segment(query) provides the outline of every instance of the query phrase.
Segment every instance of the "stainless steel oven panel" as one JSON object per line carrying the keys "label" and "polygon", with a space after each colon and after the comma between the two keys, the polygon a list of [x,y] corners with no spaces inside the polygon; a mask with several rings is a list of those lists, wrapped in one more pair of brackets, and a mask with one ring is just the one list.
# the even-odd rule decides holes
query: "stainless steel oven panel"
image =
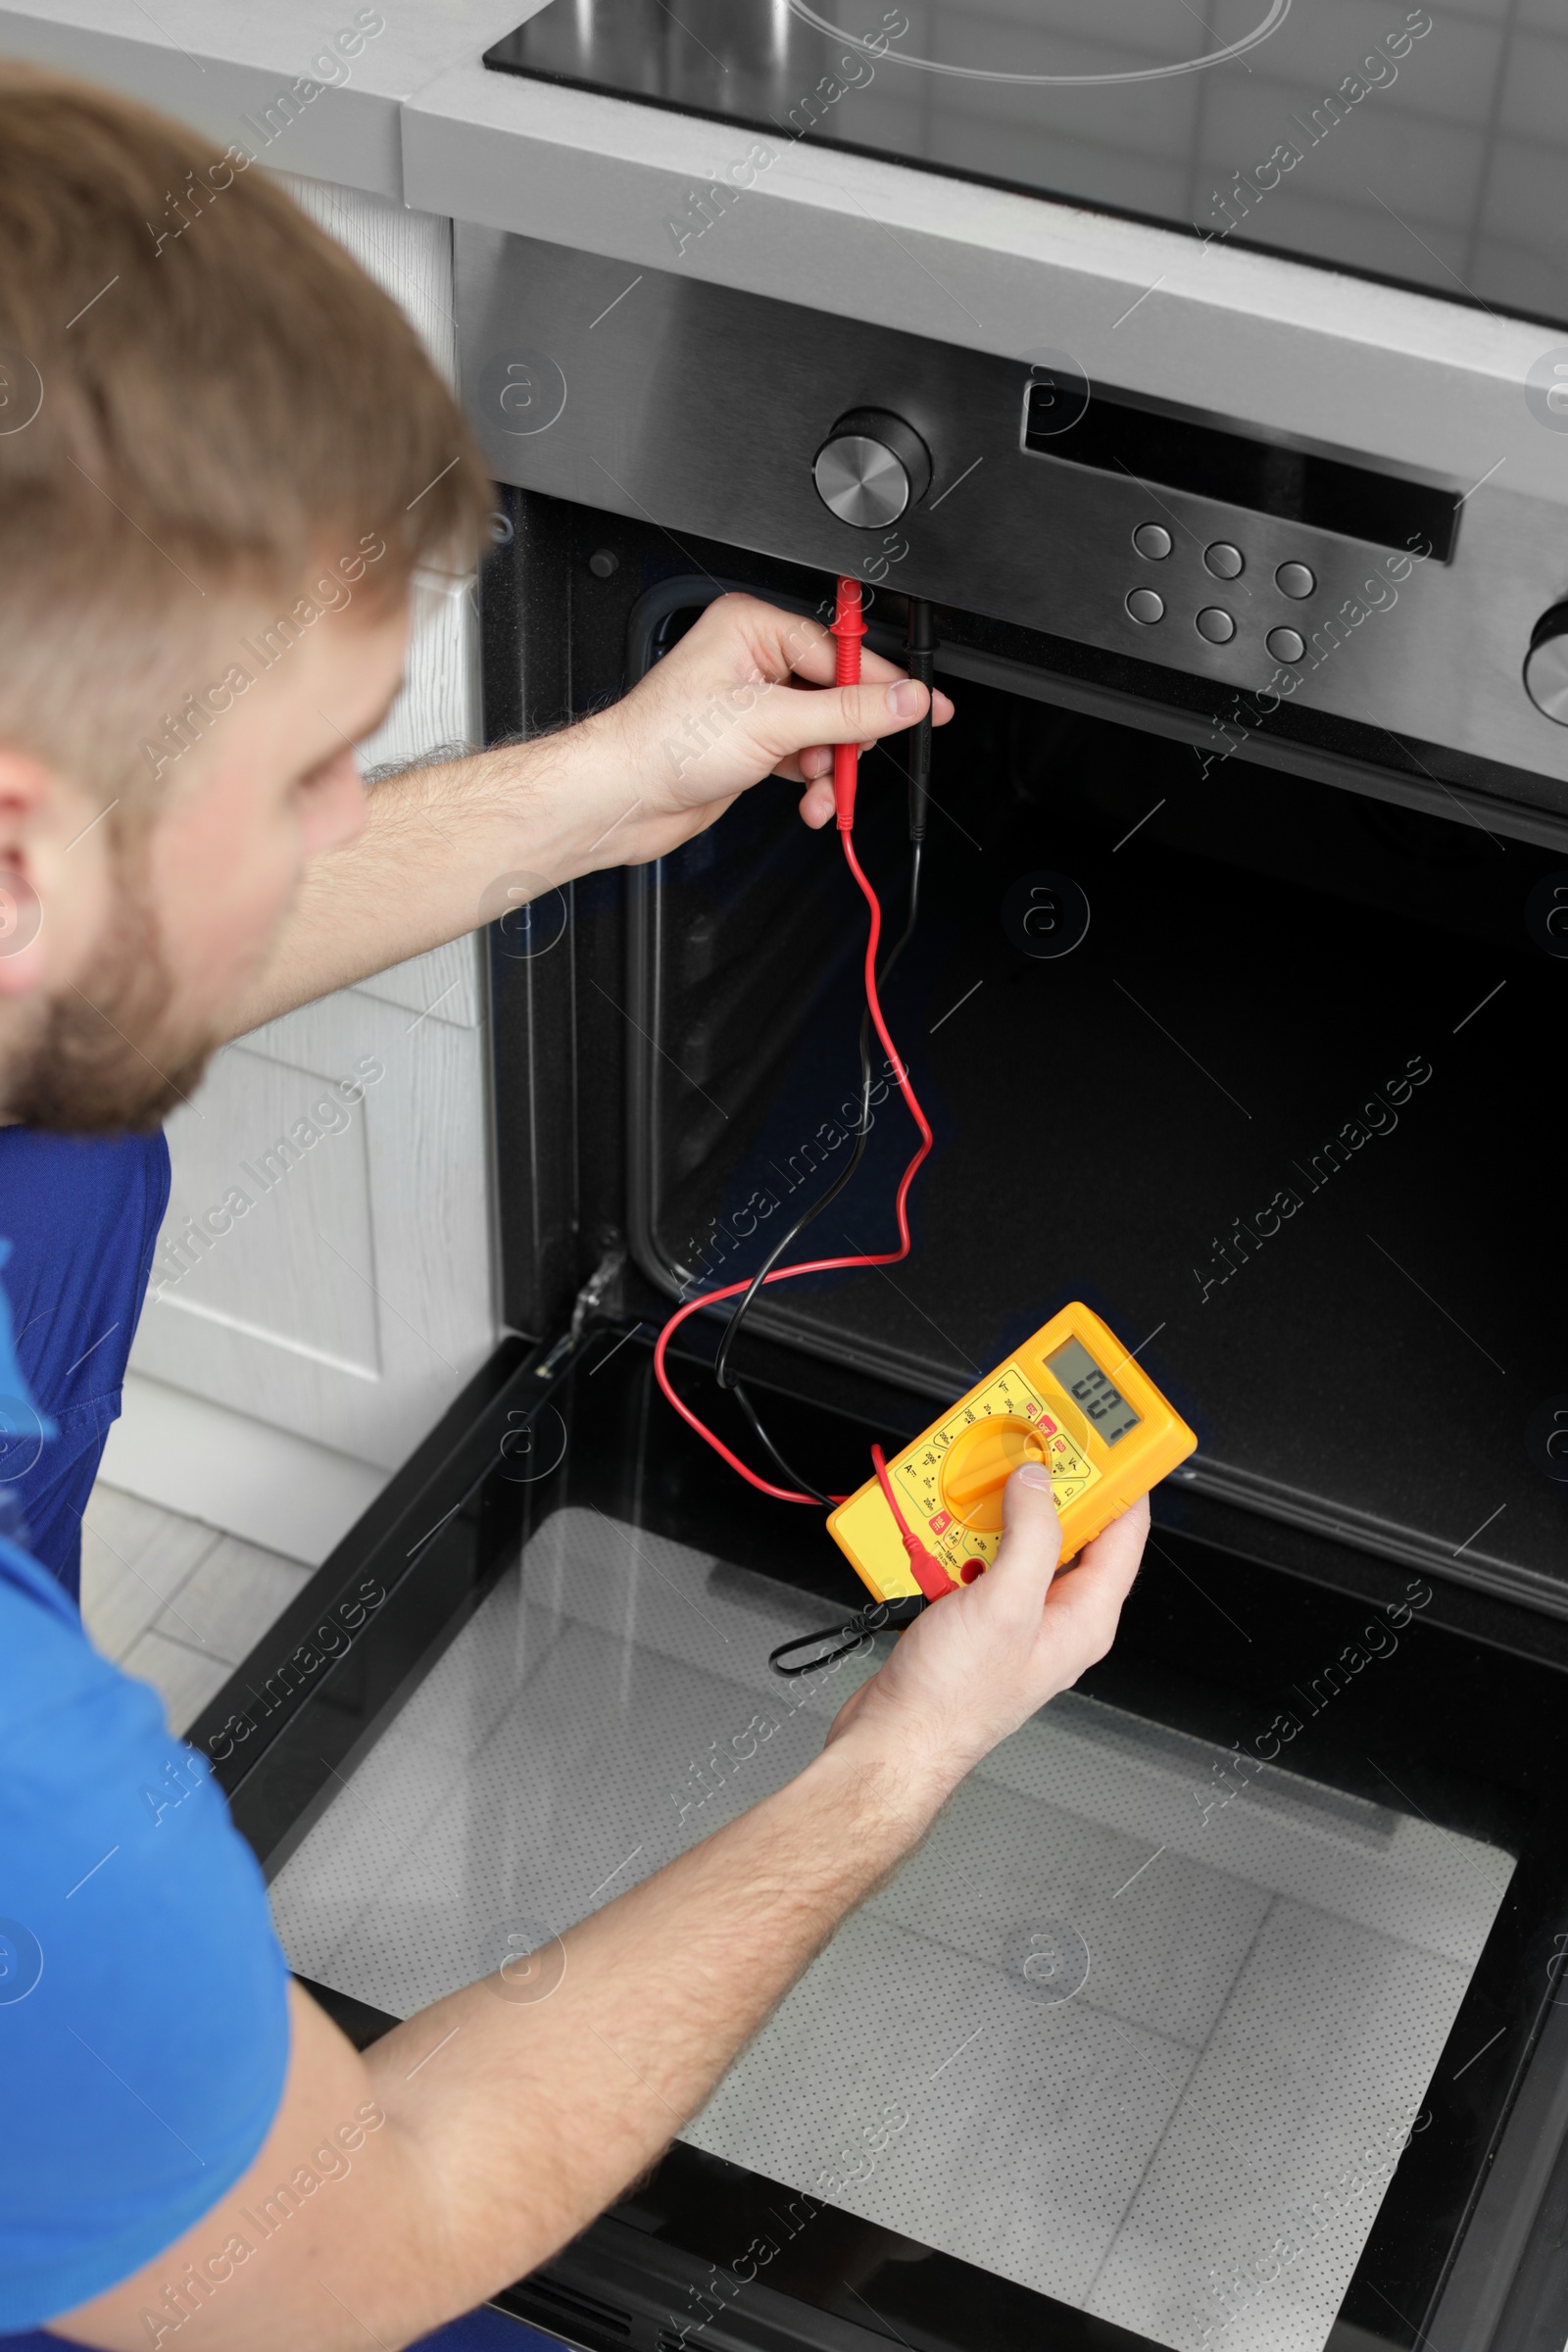
{"label": "stainless steel oven panel", "polygon": [[[1217,746],[1272,692],[1374,732],[1436,742],[1528,772],[1509,780],[1513,797],[1568,813],[1568,730],[1542,716],[1525,693],[1521,671],[1537,619],[1568,595],[1568,527],[1562,510],[1489,482],[1437,485],[1464,497],[1452,559],[1402,565],[1390,549],[1023,449],[1026,365],[488,229],[458,227],[459,340],[466,401],[498,479],[834,572],[838,570],[1209,681]],[[861,531],[836,519],[815,492],[811,460],[841,415],[869,406],[893,411],[923,437],[934,463],[928,495],[890,530]],[[1274,574],[1286,563],[1306,564],[1317,584],[1305,601],[1283,595]],[[1172,553],[1157,563],[1138,554],[1132,534],[1151,521],[1170,532]],[[1195,621],[1209,607],[1231,612],[1237,629],[1228,644],[1207,643]],[[1154,588],[1165,610],[1156,625],[1140,625],[1125,601],[1138,588]],[[1203,552],[1218,542],[1242,552],[1240,578],[1215,577]],[[1300,662],[1277,661],[1266,638],[1285,626],[1308,641]]]}

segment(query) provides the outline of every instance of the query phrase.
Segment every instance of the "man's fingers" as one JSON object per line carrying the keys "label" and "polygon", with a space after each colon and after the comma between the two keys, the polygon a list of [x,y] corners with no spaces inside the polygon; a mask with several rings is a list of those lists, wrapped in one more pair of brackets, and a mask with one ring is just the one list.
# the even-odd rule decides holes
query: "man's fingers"
{"label": "man's fingers", "polygon": [[[758,600],[742,599],[749,609],[744,615],[768,673],[781,676],[786,669],[816,686],[832,684],[836,674],[837,641],[823,622],[788,614]],[[862,644],[861,661],[862,679],[872,683],[889,682],[905,674],[900,666]]]}
{"label": "man's fingers", "polygon": [[[939,686],[931,694],[931,724],[935,727],[945,727],[953,713],[953,703]],[[889,680],[895,684],[906,673],[890,667],[888,663],[882,663],[882,667],[889,671]],[[815,692],[814,688],[806,692]],[[832,753],[826,757],[832,758]]]}
{"label": "man's fingers", "polygon": [[[803,639],[791,664],[796,674],[815,685],[831,684],[836,674],[836,639],[825,631],[822,636],[807,641]],[[861,661],[862,678],[868,682],[886,682],[905,674],[898,664],[878,655],[862,643]]]}
{"label": "man's fingers", "polygon": [[[808,681],[812,688],[832,685],[836,674],[836,640],[825,634],[803,644],[791,665],[796,679]],[[907,671],[862,645],[861,658],[861,683],[870,686],[891,685],[907,676]],[[937,688],[932,694],[932,718],[935,725],[945,725],[953,715],[954,706],[946,694]]]}
{"label": "man's fingers", "polygon": [[1029,1463],[1008,1478],[1004,1494],[1004,1536],[993,1566],[981,1583],[998,1598],[1004,1596],[1038,1610],[1045,1600],[1058,1561],[1060,1549],[1060,1523],[1053,1497],[1050,1474],[1042,1464]]}
{"label": "man's fingers", "polygon": [[1107,1645],[1119,1612],[1137,1575],[1149,1532],[1151,1515],[1148,1495],[1141,1496],[1085,1546],[1069,1574],[1056,1579],[1047,1604],[1052,1617],[1082,1614],[1086,1618],[1105,1614]]}
{"label": "man's fingers", "polygon": [[[829,745],[813,745],[806,748],[796,756],[779,763],[776,772],[807,782],[820,778],[831,779],[835,761],[834,748]],[[862,753],[874,748],[870,743],[861,743],[857,748]]]}
{"label": "man's fingers", "polygon": [[[684,642],[695,651],[711,639],[716,643],[738,626],[755,665],[753,674],[782,683],[792,677],[817,688],[831,685],[836,675],[837,642],[823,622],[787,612],[744,592],[729,592],[709,606]],[[862,681],[871,685],[890,684],[906,674],[898,664],[861,645]],[[934,722],[945,723],[953,709],[948,698],[939,692],[934,699]]]}
{"label": "man's fingers", "polygon": [[831,780],[818,780],[809,784],[800,803],[800,813],[804,821],[813,829],[820,829],[832,821],[835,815],[835,804]]}
{"label": "man's fingers", "polygon": [[781,681],[792,671],[818,684],[830,681],[836,672],[836,641],[822,622],[786,612],[759,598],[733,593],[715,600],[693,628],[692,638],[707,620],[715,631],[731,620],[739,620],[763,673]]}
{"label": "man's fingers", "polygon": [[834,743],[863,744],[902,732],[923,715],[929,699],[926,687],[906,677],[891,684],[829,688],[807,695],[771,694],[756,708],[760,729],[779,758]]}
{"label": "man's fingers", "polygon": [[1004,1497],[1004,1535],[995,1562],[979,1587],[1041,1623],[1041,1610],[1057,1642],[1065,1637],[1096,1657],[1102,1655],[1113,1638],[1119,1613],[1135,1579],[1150,1526],[1148,1497],[1141,1497],[1087,1545],[1067,1572],[1058,1572],[1060,1528],[1045,1465],[1029,1464],[1008,1479]]}

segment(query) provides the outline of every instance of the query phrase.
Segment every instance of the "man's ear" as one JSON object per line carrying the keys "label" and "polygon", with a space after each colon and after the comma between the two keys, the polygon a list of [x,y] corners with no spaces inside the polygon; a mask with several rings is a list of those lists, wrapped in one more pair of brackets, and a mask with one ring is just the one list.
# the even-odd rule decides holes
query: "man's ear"
{"label": "man's ear", "polygon": [[45,985],[61,946],[82,930],[82,919],[101,895],[100,847],[72,861],[72,852],[95,810],[85,795],[29,754],[0,742],[0,1000],[33,995]]}

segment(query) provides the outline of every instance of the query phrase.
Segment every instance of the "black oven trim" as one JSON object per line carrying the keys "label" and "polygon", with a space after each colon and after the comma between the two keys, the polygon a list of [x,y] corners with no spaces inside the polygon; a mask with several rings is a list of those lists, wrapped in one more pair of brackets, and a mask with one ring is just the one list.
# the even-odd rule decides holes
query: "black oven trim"
{"label": "black oven trim", "polygon": [[[1322,730],[1333,742],[1291,738],[1280,719],[1309,720],[1309,713],[1248,714],[1245,697],[1235,697],[1244,707],[1234,723],[1246,727],[1245,750],[1232,754],[1248,764],[1261,765],[1451,820],[1456,814],[1476,825],[1484,823],[1476,806],[1505,834],[1547,848],[1568,848],[1568,816],[1516,796],[1504,789],[1515,776],[1521,783],[1542,781],[1529,772],[1469,760],[1453,784],[1443,780],[1440,770],[1458,766],[1453,754],[1435,744],[1386,736],[1386,760],[1360,756],[1351,739],[1364,744],[1376,731],[1348,721],[1332,721]],[[1187,743],[1200,752],[1214,749],[1214,720],[1183,711],[1162,701],[1090,678],[1065,675],[1009,654],[939,637],[938,667],[948,674]]]}
{"label": "black oven trim", "polygon": [[[277,1872],[435,1659],[466,1624],[563,1489],[564,1471],[518,1484],[509,1444],[557,1399],[571,1417],[575,1378],[607,1375],[568,1461],[624,1481],[641,1523],[689,1531],[694,1495],[707,1518],[701,1541],[829,1598],[843,1574],[824,1535],[815,1560],[774,1509],[732,1481],[716,1487],[703,1447],[671,1417],[659,1425],[656,1453],[627,1455],[626,1430],[644,1428],[641,1404],[605,1415],[610,1397],[646,1394],[648,1339],[598,1320],[547,1349],[505,1346],[199,1718],[188,1738],[212,1755],[234,1816],[270,1878]],[[1434,2327],[1441,2296],[1494,2170],[1519,2195],[1543,2193],[1556,2148],[1543,2144],[1568,2110],[1568,2022],[1557,2017],[1556,1972],[1568,1935],[1554,1933],[1559,1905],[1549,1857],[1568,1841],[1568,1800],[1556,1785],[1509,1795],[1520,1861],[1440,2063],[1442,2130],[1410,2143],[1369,2237],[1363,2262],[1407,2284],[1393,2341],[1411,2348]],[[1390,1565],[1343,1552],[1327,1579],[1313,1570],[1314,1540],[1289,1539],[1276,1564],[1267,1523],[1204,1498],[1165,1490],[1155,1493],[1159,1553],[1184,1543],[1184,1522],[1197,1504],[1213,1574],[1216,1538],[1246,1574],[1283,1569],[1284,1587],[1382,1598],[1400,1582]],[[1568,1642],[1559,1625],[1473,1593],[1439,1587],[1421,1623],[1464,1645],[1468,1681],[1496,1649],[1568,1673]],[[919,2303],[890,2322],[916,2352],[1007,2352],[1016,2341],[1017,2297],[1064,2352],[1144,2352],[1144,2342],[1042,2295],[993,2279],[1005,2293],[995,2330],[960,2338],[925,2328]],[[369,1572],[385,1592],[351,1643],[240,1743],[231,1732],[287,1654]],[[772,2352],[790,2344],[836,2352],[878,2338],[792,2297],[793,2326],[775,2330],[752,2297],[744,2331],[710,2328],[691,2339],[696,2352]],[[682,2214],[659,2258],[689,2283],[727,2258],[707,2243],[701,2204],[671,2190]],[[1509,2280],[1496,2276],[1517,2234],[1490,2198],[1490,2235],[1468,2253],[1471,2295],[1500,2302]],[[559,2284],[579,2304],[627,2232],[613,2214],[576,2241],[590,2262],[579,2278],[567,2248]],[[1388,2343],[1391,2325],[1357,2272],[1343,2314],[1359,2332],[1337,2328],[1327,2352],[1367,2352],[1367,2336]],[[1102,1694],[1136,1704],[1138,1664],[1116,1667],[1117,1653],[1093,1675],[1128,1675]],[[561,2333],[563,2305],[526,2307],[526,2286],[507,2306]],[[928,2260],[962,2276],[964,2297],[990,2276],[935,2252]],[[367,2032],[376,2015],[359,2002],[342,2014],[347,2027]],[[679,2352],[673,2337],[649,2333],[633,2352]],[[1509,2136],[1508,2120],[1528,2091],[1521,2113],[1531,2131]],[[842,1418],[808,1402],[795,1408],[830,1424]]]}

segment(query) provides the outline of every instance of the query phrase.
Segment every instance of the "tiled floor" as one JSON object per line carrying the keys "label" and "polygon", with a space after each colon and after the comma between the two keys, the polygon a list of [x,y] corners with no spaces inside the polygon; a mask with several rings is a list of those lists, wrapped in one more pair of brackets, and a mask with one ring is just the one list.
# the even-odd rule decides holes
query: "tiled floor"
{"label": "tiled floor", "polygon": [[184,1730],[313,1573],[308,1566],[232,1538],[199,1521],[174,1515],[99,1481],[83,1517],[82,1606],[85,1624],[100,1651],[161,1690],[173,1731]]}

